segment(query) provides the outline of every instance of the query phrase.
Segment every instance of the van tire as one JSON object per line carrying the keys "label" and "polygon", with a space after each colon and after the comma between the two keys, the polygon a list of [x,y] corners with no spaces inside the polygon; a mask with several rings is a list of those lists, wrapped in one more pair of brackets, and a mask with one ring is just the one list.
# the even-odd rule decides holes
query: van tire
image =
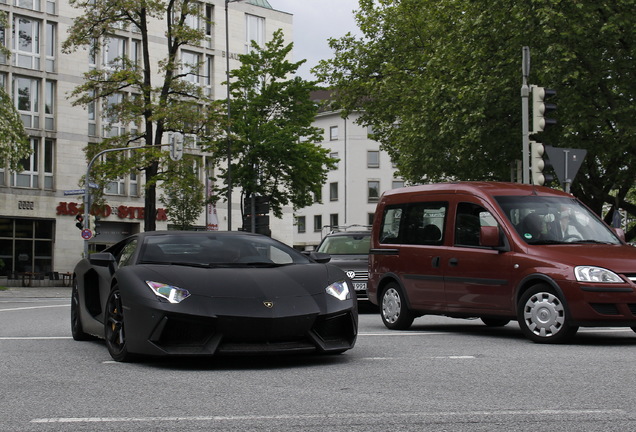
{"label": "van tire", "polygon": [[405,298],[400,287],[397,283],[393,282],[388,284],[382,293],[380,305],[380,313],[383,322],[386,327],[393,330],[404,330],[409,328],[414,321],[415,315],[410,311],[406,305]]}
{"label": "van tire", "polygon": [[529,288],[521,297],[519,301],[517,310],[518,316],[518,322],[522,331],[527,338],[537,343],[562,343],[572,339],[578,330],[578,326],[571,326],[567,309],[559,294],[555,293],[547,284],[538,284]]}
{"label": "van tire", "polygon": [[481,319],[484,324],[489,327],[502,327],[507,325],[510,321],[509,319],[501,318],[496,318],[482,317]]}

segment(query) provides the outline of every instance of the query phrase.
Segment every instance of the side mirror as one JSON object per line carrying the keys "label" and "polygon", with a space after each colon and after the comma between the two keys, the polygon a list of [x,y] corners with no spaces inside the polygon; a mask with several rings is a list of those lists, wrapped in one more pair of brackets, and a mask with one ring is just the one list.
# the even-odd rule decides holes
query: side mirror
{"label": "side mirror", "polygon": [[626,241],[625,233],[623,229],[621,228],[613,228],[613,230],[620,240],[624,242]]}
{"label": "side mirror", "polygon": [[89,255],[89,262],[94,265],[103,266],[105,267],[116,262],[115,257],[110,253],[94,253]]}
{"label": "side mirror", "polygon": [[311,259],[319,263],[323,264],[328,263],[331,259],[331,255],[325,253],[312,251],[307,254],[306,255]]}
{"label": "side mirror", "polygon": [[481,226],[480,229],[480,246],[487,247],[496,248],[501,245],[500,238],[500,229],[496,226]]}

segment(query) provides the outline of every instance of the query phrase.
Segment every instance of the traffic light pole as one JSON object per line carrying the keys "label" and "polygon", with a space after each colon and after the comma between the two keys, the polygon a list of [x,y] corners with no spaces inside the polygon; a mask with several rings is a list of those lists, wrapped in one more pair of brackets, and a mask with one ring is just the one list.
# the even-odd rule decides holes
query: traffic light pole
{"label": "traffic light pole", "polygon": [[[150,146],[144,146],[126,147],[107,149],[99,152],[91,159],[87,167],[85,180],[84,199],[84,229],[89,229],[89,219],[91,203],[90,202],[90,171],[94,163],[98,158],[107,153],[119,151],[143,149],[146,148],[152,148],[179,145],[175,141],[168,144],[163,144],[159,146],[152,145]],[[84,258],[88,258],[88,244],[89,238],[85,238],[84,243],[83,254]],[[170,153],[176,153],[173,149]],[[183,148],[181,144],[180,152]],[[176,154],[171,154],[172,158]]]}
{"label": "traffic light pole", "polygon": [[530,70],[530,51],[528,46],[522,48],[522,85],[521,89],[522,109],[522,183],[526,184],[530,183],[529,175],[530,171],[529,156],[530,152],[529,127],[529,93],[528,78]]}

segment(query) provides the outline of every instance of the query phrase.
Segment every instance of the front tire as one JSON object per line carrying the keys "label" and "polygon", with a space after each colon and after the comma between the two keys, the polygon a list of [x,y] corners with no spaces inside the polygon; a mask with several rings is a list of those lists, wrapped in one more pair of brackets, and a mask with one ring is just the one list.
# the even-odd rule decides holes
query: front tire
{"label": "front tire", "polygon": [[384,324],[387,328],[395,330],[404,330],[409,328],[414,320],[415,316],[408,308],[406,305],[405,298],[400,288],[397,283],[390,283],[383,292],[381,297],[380,310],[381,316]]}
{"label": "front tire", "polygon": [[537,284],[526,291],[521,297],[518,304],[518,321],[521,329],[525,336],[531,340],[538,343],[562,343],[571,339],[578,332],[578,327],[570,325],[570,319],[565,305],[562,299],[548,286],[544,284]]}
{"label": "front tire", "polygon": [[77,280],[73,280],[73,285],[71,297],[71,330],[73,339],[77,341],[84,341],[96,339],[94,337],[88,334],[83,331],[83,327],[81,322],[80,311],[80,307],[79,290]]}
{"label": "front tire", "polygon": [[127,348],[125,331],[123,307],[120,290],[115,284],[109,295],[106,305],[104,325],[104,332],[106,344],[111,357],[116,361],[123,362],[130,361],[132,357]]}

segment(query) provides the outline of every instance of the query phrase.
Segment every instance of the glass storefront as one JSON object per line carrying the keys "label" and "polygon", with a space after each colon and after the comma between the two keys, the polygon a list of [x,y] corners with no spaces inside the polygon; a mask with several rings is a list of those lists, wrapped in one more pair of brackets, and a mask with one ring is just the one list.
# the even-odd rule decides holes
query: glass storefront
{"label": "glass storefront", "polygon": [[55,220],[36,219],[0,218],[0,276],[7,276],[18,273],[32,272],[37,273],[47,273],[53,270],[53,249]]}

